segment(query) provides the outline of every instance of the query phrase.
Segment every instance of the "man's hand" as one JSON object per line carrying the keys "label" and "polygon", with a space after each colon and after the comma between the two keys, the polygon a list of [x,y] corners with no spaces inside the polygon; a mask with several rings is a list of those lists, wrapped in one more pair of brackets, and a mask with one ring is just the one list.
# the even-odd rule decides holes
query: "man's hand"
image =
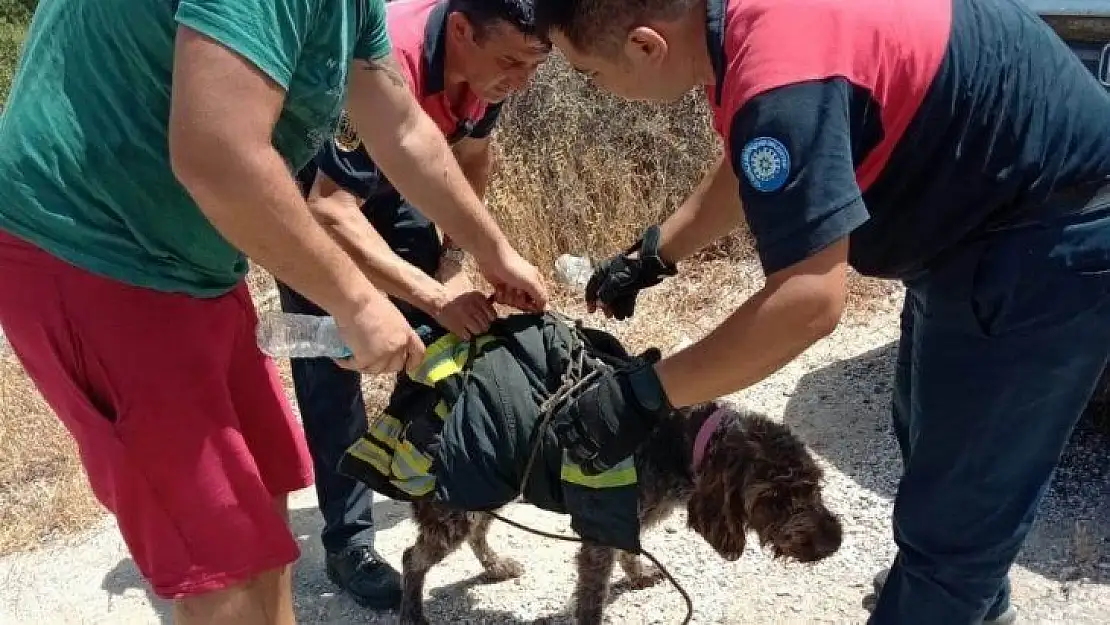
{"label": "man's hand", "polygon": [[413,374],[420,365],[424,356],[425,346],[400,312],[389,300],[383,297],[380,301],[366,305],[348,317],[336,317],[336,322],[340,335],[353,354],[350,358],[334,360],[342,368],[370,374],[395,372],[404,369]]}
{"label": "man's hand", "polygon": [[456,286],[446,284],[448,301],[433,316],[438,323],[454,334],[465,340],[486,332],[493,321],[497,318],[497,314],[488,297],[479,291],[470,288],[460,289]]}
{"label": "man's hand", "polygon": [[654,371],[654,364],[659,358],[658,349],[651,349],[619,369],[604,372],[579,394],[557,408],[551,419],[551,426],[560,446],[567,450],[571,459],[582,467],[583,473],[590,474],[601,473],[633,454],[663,416],[673,410]]}
{"label": "man's hand", "polygon": [[508,248],[484,263],[479,261],[479,270],[494,288],[494,301],[525,311],[536,312],[544,310],[548,302],[548,293],[541,274],[535,266],[524,259],[513,248]]}
{"label": "man's hand", "polygon": [[[475,289],[463,268],[461,259],[451,254],[443,253],[434,278],[443,284],[445,296],[444,303],[437,307],[438,312],[433,314],[439,324],[463,339],[469,339],[475,335],[485,333],[498,315],[492,305],[491,298]],[[450,245],[445,241],[445,247]]]}
{"label": "man's hand", "polygon": [[676,275],[678,269],[672,264],[662,259],[659,254],[660,230],[658,226],[650,226],[639,241],[623,253],[615,255],[601,262],[587,283],[585,294],[589,313],[598,309],[598,300],[606,316],[623,320],[633,315],[639,291],[659,284],[664,277]]}

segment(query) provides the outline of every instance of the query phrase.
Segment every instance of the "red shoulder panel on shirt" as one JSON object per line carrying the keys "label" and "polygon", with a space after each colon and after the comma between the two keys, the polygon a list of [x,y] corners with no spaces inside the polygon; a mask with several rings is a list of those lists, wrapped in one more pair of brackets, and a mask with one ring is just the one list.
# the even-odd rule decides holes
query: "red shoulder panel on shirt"
{"label": "red shoulder panel on shirt", "polygon": [[718,78],[721,101],[715,102],[716,85],[707,90],[713,110],[715,127],[729,147],[729,126],[734,115],[753,97],[778,87],[811,80],[842,77],[869,91],[880,107],[884,136],[856,171],[860,187],[864,190],[876,179],[920,105],[945,55],[952,21],[951,0],[710,0],[711,12],[713,3],[725,3],[723,25],[715,34],[711,19],[708,31],[711,49],[717,36],[723,57]]}
{"label": "red shoulder panel on shirt", "polygon": [[396,58],[404,71],[410,86],[424,110],[446,136],[453,134],[461,122],[468,121],[474,124],[486,113],[486,105],[470,91],[464,94],[461,101],[452,106],[443,89],[445,52],[443,48],[445,32],[446,0],[393,0],[387,4],[387,26]]}

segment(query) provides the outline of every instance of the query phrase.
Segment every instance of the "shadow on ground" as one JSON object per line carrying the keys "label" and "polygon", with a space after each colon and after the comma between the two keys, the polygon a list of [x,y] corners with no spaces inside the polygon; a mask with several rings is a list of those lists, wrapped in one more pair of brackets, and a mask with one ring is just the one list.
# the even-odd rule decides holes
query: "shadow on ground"
{"label": "shadow on ground", "polygon": [[[302,553],[294,571],[294,597],[298,624],[324,623],[377,622],[373,619],[388,617],[363,610],[347,598],[338,594],[323,572],[324,554],[319,538],[323,523],[317,507],[290,509],[290,522],[292,530],[300,545]],[[141,575],[131,558],[124,559],[104,577],[102,588],[114,595],[121,595],[136,590],[146,593],[161,623],[168,625],[173,623],[170,603],[155,596]],[[373,504],[373,517],[378,530],[389,529],[407,517],[408,509],[403,503],[379,497]],[[337,610],[342,613],[342,617],[320,619],[322,615]],[[357,618],[352,622],[351,615]],[[393,622],[387,619],[380,622]]]}
{"label": "shadow on ground", "polygon": [[[890,402],[897,343],[893,343],[808,373],[799,382],[785,409],[784,422],[798,433],[813,450],[862,487],[889,500],[894,498],[901,469],[900,456],[890,423]],[[1070,581],[1084,577],[1096,582],[1110,584],[1110,571],[1098,565],[1110,558],[1110,471],[1110,438],[1096,431],[1091,418],[1085,417],[1075,431],[1017,564],[1034,573],[1058,581]]]}

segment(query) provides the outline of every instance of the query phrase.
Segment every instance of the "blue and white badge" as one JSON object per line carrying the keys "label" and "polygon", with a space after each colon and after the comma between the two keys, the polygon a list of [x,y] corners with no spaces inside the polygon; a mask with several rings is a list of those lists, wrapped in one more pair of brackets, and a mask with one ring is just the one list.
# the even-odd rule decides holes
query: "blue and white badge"
{"label": "blue and white badge", "polygon": [[768,193],[776,191],[783,187],[788,179],[791,165],[789,153],[784,145],[776,139],[764,136],[750,140],[743,148],[741,154],[741,163],[743,171],[750,184],[758,191]]}

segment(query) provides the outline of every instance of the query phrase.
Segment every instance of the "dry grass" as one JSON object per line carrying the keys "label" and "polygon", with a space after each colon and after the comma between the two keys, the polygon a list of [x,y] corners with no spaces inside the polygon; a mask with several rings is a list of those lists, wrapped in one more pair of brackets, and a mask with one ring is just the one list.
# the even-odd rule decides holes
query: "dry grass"
{"label": "dry grass", "polygon": [[37,392],[18,361],[10,356],[0,357],[0,554],[31,547],[52,536],[67,534],[80,529],[101,515],[104,511],[91,496],[72,440]]}
{"label": "dry grass", "polygon": [[504,122],[497,134],[498,155],[495,179],[490,188],[490,208],[521,252],[542,267],[550,267],[560,252],[601,256],[628,245],[647,226],[660,220],[675,209],[719,154],[719,143],[713,136],[704,99],[693,93],[675,105],[666,106],[623,102],[595,90],[573,72],[557,53],[541,69],[532,87],[505,107]]}

